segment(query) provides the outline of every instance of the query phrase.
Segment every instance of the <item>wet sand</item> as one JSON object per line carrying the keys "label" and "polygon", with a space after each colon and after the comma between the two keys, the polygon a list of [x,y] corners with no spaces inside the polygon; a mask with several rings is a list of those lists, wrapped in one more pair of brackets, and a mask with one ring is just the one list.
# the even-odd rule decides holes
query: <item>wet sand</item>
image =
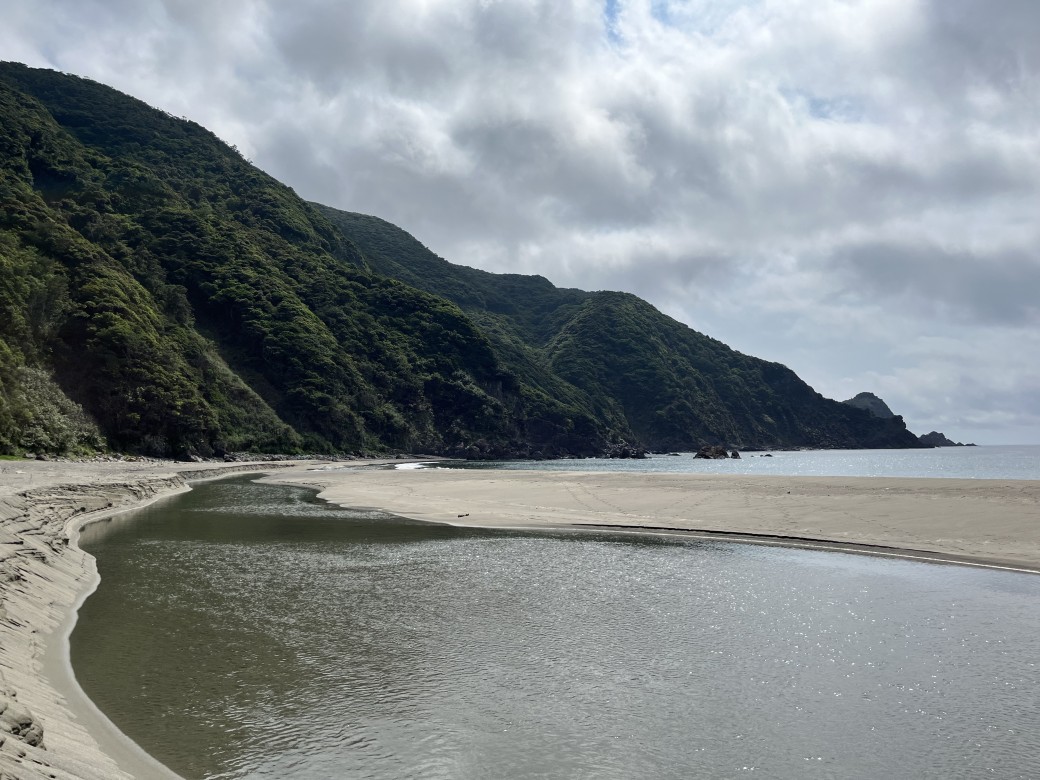
{"label": "wet sand", "polygon": [[856,546],[857,550],[908,554],[1040,571],[1040,481],[900,478],[802,477],[463,470],[420,469],[355,471],[335,470],[285,472],[266,479],[321,488],[320,497],[343,506],[373,508],[416,519],[467,526],[533,528],[588,526],[668,530],[735,535],[763,541]]}
{"label": "wet sand", "polygon": [[93,559],[76,545],[79,529],[87,523],[188,490],[188,481],[259,470],[274,471],[291,463],[184,463],[149,461],[81,462],[39,461],[0,461],[0,776],[6,780],[122,780],[133,777],[146,778],[175,777],[126,738],[104,717],[79,689],[68,662],[67,638],[75,622],[75,611],[99,582]]}
{"label": "wet sand", "polygon": [[79,690],[68,666],[66,642],[77,607],[98,582],[93,560],[76,546],[78,530],[85,523],[187,490],[187,481],[250,471],[273,472],[265,480],[318,488],[322,498],[345,506],[373,508],[416,519],[467,526],[527,528],[611,528],[622,531],[741,535],[751,540],[801,544],[868,545],[870,550],[1040,571],[1040,481],[719,476],[679,474],[359,469],[309,463],[197,464],[142,462],[82,463],[0,461],[0,776],[23,780],[46,778],[94,780],[162,776],[159,769],[108,723]]}

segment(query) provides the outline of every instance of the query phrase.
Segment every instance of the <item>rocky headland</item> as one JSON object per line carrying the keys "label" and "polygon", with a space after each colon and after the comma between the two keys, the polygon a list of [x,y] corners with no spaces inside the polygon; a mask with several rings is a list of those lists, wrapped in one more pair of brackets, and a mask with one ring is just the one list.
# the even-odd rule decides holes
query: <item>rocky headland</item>
{"label": "rocky headland", "polygon": [[976,446],[972,443],[966,444],[954,441],[945,436],[945,434],[936,431],[932,431],[919,437],[922,444],[929,447],[947,447]]}
{"label": "rocky headland", "polygon": [[[843,402],[844,404],[869,411],[874,416],[883,419],[887,419],[897,417],[881,398],[871,392],[861,392],[854,397]],[[966,444],[951,440],[942,433],[936,431],[932,431],[918,437],[921,446],[934,448],[943,447],[976,446],[972,443]]]}
{"label": "rocky headland", "polygon": [[852,398],[843,402],[844,404],[869,411],[876,417],[883,419],[888,419],[896,416],[884,401],[883,399],[870,392],[861,392]]}

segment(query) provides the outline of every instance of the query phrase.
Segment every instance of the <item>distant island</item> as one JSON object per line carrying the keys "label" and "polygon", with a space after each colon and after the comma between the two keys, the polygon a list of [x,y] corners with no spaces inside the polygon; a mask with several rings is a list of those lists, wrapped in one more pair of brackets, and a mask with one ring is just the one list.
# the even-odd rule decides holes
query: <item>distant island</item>
{"label": "distant island", "polygon": [[5,282],[0,292],[0,455],[55,454],[113,450],[187,459],[253,452],[346,454],[420,452],[467,458],[542,458],[646,451],[697,450],[706,445],[736,449],[922,447],[900,417],[826,399],[782,364],[745,355],[678,322],[632,294],[557,288],[543,277],[490,273],[451,264],[384,219],[307,203],[197,123],[176,118],[99,83],[65,74],[6,62],[0,65],[0,254]]}

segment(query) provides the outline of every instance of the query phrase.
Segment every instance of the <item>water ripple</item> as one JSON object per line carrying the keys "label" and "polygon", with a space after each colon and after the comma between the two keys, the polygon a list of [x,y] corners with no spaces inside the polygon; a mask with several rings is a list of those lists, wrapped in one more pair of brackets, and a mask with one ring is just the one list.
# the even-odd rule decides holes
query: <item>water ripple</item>
{"label": "water ripple", "polygon": [[101,707],[137,741],[188,778],[679,778],[752,774],[769,777],[1030,777],[1035,767],[1040,711],[1040,577],[833,554],[712,543],[644,544],[630,539],[485,535],[361,516],[317,504],[303,491],[231,481],[203,487],[93,543],[104,582],[85,606],[73,640],[73,659],[80,681]]}

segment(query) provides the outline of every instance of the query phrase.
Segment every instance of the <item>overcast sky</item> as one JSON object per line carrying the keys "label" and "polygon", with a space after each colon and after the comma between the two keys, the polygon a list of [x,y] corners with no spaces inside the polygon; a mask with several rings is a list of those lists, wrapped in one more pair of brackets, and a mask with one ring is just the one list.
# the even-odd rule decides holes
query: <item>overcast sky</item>
{"label": "overcast sky", "polygon": [[633,291],[680,321],[751,355],[786,363],[821,393],[840,401],[866,389],[883,397],[917,434],[937,429],[955,439],[983,443],[1040,443],[1040,3],[1035,0],[170,0],[1,0],[0,57],[87,76],[205,125],[307,199],[392,220],[450,261],[492,270],[542,274],[560,286]]}

